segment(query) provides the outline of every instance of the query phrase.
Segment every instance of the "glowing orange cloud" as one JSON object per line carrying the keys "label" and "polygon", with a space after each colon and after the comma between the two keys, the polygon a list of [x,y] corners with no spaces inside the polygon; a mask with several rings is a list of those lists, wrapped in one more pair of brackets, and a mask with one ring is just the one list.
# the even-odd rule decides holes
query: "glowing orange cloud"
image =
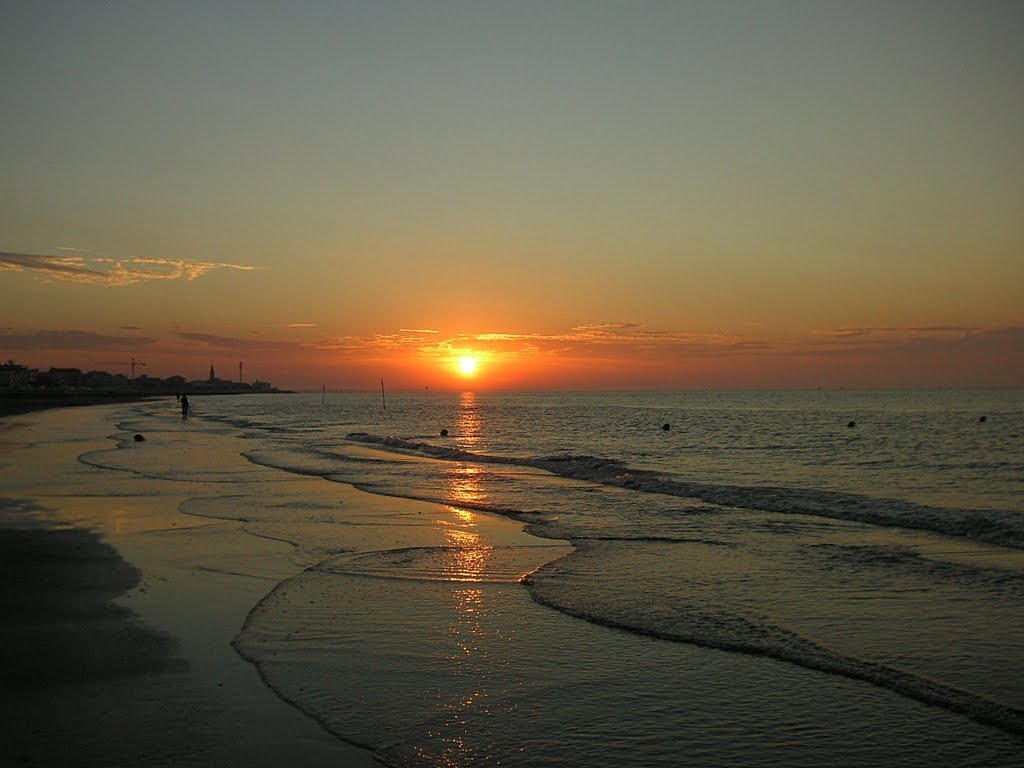
{"label": "glowing orange cloud", "polygon": [[384,377],[390,389],[454,389],[501,390],[524,389],[666,389],[716,387],[887,386],[1020,386],[1024,379],[1024,323],[993,329],[949,327],[843,328],[811,332],[799,339],[651,330],[637,324],[582,325],[561,333],[492,332],[446,336],[439,332],[413,329],[369,336],[344,336],[307,340],[312,328],[298,327],[242,336],[180,330],[169,333],[140,328],[141,333],[116,337],[82,331],[34,330],[0,332],[0,345],[15,352],[16,362],[44,368],[53,365],[101,368],[113,347],[146,357],[149,375],[204,377],[212,363],[220,370],[235,370],[242,359],[248,373],[287,388],[320,388],[321,384],[349,389],[371,389]]}

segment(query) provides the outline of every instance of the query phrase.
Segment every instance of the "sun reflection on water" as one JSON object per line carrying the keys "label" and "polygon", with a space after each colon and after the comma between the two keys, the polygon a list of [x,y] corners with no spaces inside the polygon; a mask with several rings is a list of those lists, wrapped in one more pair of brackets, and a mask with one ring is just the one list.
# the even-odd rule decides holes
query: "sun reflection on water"
{"label": "sun reflection on water", "polygon": [[472,450],[479,447],[484,426],[479,410],[476,394],[472,392],[464,392],[460,394],[457,422],[457,445],[466,450]]}
{"label": "sun reflection on water", "polygon": [[493,553],[493,547],[481,543],[479,535],[474,532],[456,528],[446,528],[445,533],[447,547],[447,553],[441,566],[441,576],[451,582],[482,582],[488,580],[488,569]]}
{"label": "sun reflection on water", "polygon": [[443,475],[449,497],[454,505],[479,505],[486,502],[487,496],[482,484],[483,474],[480,468],[472,464],[461,464],[450,469]]}
{"label": "sun reflection on water", "polygon": [[452,590],[453,610],[451,623],[445,630],[452,645],[444,662],[451,679],[448,689],[438,702],[438,708],[443,718],[443,727],[433,734],[437,741],[437,750],[423,755],[429,764],[448,767],[475,765],[487,762],[492,745],[471,729],[471,721],[481,714],[492,714],[491,695],[489,684],[496,665],[501,666],[501,659],[493,659],[487,648],[494,640],[490,621],[486,590],[481,587],[459,587]]}
{"label": "sun reflection on water", "polygon": [[489,562],[493,553],[493,547],[482,544],[477,528],[477,513],[457,505],[483,504],[487,497],[481,485],[479,468],[471,465],[455,467],[448,475],[448,492],[453,504],[443,508],[452,517],[439,520],[448,549],[448,555],[442,569],[442,575],[452,581],[479,582],[485,579]]}
{"label": "sun reflection on water", "polygon": [[[447,627],[438,627],[447,636],[449,647],[443,662],[451,682],[437,703],[445,725],[431,734],[436,746],[419,754],[428,764],[452,768],[488,762],[491,745],[470,730],[470,720],[480,713],[491,713],[491,694],[488,683],[501,661],[492,657],[488,649],[495,639],[491,613],[495,608],[488,603],[494,548],[479,533],[479,514],[471,509],[487,503],[481,468],[468,463],[453,467],[446,475],[448,505],[444,507],[444,515],[438,520],[446,550],[441,569],[441,576],[451,582],[451,620]],[[458,426],[463,448],[476,447],[482,426],[475,405],[475,394],[463,393]]]}

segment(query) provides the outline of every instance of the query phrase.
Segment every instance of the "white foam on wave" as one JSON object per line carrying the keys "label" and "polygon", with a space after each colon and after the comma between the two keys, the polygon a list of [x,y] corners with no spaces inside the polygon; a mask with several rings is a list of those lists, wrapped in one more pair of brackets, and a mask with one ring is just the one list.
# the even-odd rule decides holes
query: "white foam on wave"
{"label": "white foam on wave", "polygon": [[897,499],[877,498],[821,489],[812,490],[795,488],[725,485],[691,482],[651,471],[631,468],[621,461],[585,455],[570,455],[539,457],[511,457],[477,454],[459,449],[406,440],[398,437],[351,433],[349,439],[400,451],[417,453],[439,459],[492,464],[519,465],[543,469],[559,476],[639,491],[701,500],[715,505],[780,513],[808,515],[869,523],[875,525],[912,528],[968,538],[1007,547],[1024,548],[1024,513],[990,509],[959,509],[924,505]]}
{"label": "white foam on wave", "polygon": [[638,601],[623,599],[616,589],[603,589],[592,582],[590,566],[604,570],[614,563],[600,549],[588,544],[575,553],[543,566],[525,580],[534,599],[561,612],[598,624],[666,640],[750,655],[765,656],[813,670],[869,683],[921,702],[948,710],[1019,737],[1024,737],[1024,710],[879,662],[840,653],[775,620],[763,611],[744,610],[738,605],[719,600],[711,604],[700,590],[677,591],[672,600]]}

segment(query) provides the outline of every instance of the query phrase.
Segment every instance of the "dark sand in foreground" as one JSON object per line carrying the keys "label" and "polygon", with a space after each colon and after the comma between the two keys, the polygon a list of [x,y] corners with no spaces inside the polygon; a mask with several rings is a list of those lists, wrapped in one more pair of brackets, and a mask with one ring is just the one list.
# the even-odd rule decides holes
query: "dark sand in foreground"
{"label": "dark sand in foreground", "polygon": [[144,626],[130,610],[112,604],[112,600],[137,585],[141,575],[93,532],[84,530],[4,530],[0,530],[0,576],[7,587],[0,598],[6,628],[0,636],[0,658],[4,658],[0,710],[5,729],[13,738],[6,739],[4,760],[23,765],[112,765],[185,763],[200,764],[209,753],[212,705],[191,682],[187,666],[173,637]]}
{"label": "dark sand in foreground", "polygon": [[155,395],[127,392],[81,390],[71,393],[39,391],[12,391],[0,393],[0,417],[29,413],[51,409],[69,407],[100,405],[127,402],[136,402],[159,397],[170,397],[166,395]]}
{"label": "dark sand in foreground", "polygon": [[[377,765],[368,751],[341,741],[270,691],[254,666],[239,657],[231,645],[249,610],[278,582],[302,570],[290,557],[292,547],[245,534],[241,525],[196,519],[177,510],[192,495],[228,491],[229,484],[160,480],[92,466],[79,460],[82,453],[118,451],[111,437],[129,404],[44,411],[0,422],[0,574],[4,588],[0,597],[0,715],[3,719],[2,766],[329,766],[342,768]],[[203,441],[189,434],[187,454],[174,454],[171,460],[205,466],[218,461],[246,467],[232,442]],[[155,456],[170,455],[171,447],[155,435],[143,445]],[[224,562],[226,572],[211,567]]]}

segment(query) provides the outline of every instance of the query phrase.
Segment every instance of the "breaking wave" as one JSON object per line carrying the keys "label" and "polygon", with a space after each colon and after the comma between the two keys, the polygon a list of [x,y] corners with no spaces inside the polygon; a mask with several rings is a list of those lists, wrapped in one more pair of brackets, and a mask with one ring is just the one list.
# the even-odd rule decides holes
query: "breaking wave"
{"label": "breaking wave", "polygon": [[482,454],[395,437],[356,432],[348,435],[350,440],[398,451],[451,461],[522,466],[545,470],[562,477],[644,492],[694,499],[721,506],[776,513],[807,515],[860,522],[883,526],[919,529],[1024,550],[1024,514],[990,509],[962,509],[932,506],[897,499],[877,498],[837,491],[783,487],[720,485],[685,480],[649,470],[632,468],[618,460],[585,455],[561,455],[542,457],[511,457]]}

